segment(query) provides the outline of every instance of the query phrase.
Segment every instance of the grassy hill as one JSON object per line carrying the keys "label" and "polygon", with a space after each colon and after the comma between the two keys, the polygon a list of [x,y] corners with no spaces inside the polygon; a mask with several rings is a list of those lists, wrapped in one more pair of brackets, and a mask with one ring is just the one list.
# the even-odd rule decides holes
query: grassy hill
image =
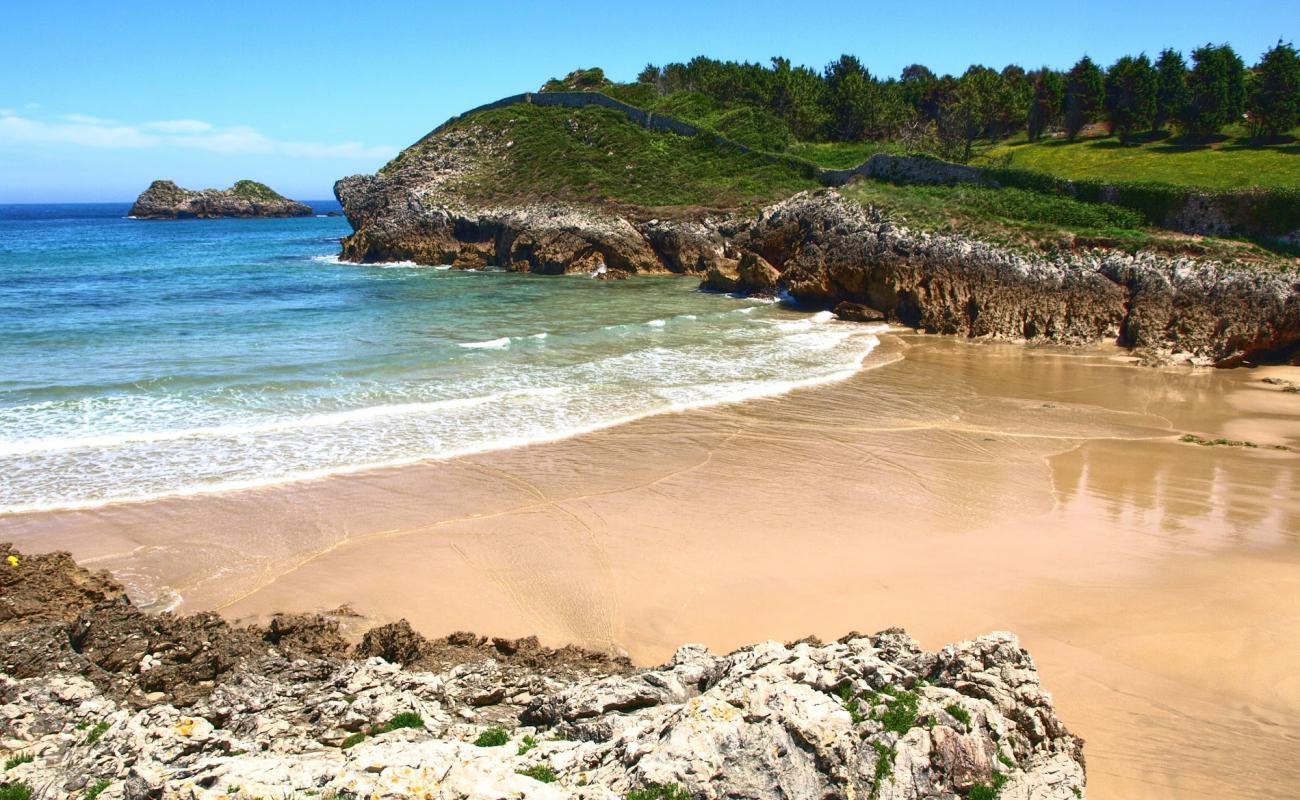
{"label": "grassy hill", "polygon": [[1179,138],[1166,138],[1124,147],[1112,136],[1095,136],[1069,142],[1064,139],[1049,139],[1031,143],[1022,135],[984,150],[975,163],[1038,171],[1070,179],[1096,179],[1119,182],[1145,181],[1175,185],[1223,189],[1300,186],[1300,141],[1263,145],[1253,144],[1243,138],[1227,137],[1209,144],[1190,144]]}
{"label": "grassy hill", "polygon": [[740,207],[759,204],[819,185],[806,167],[740,151],[707,137],[690,137],[652,131],[628,121],[620,112],[599,107],[571,108],[519,105],[477,113],[456,122],[452,128],[472,128],[480,135],[509,145],[496,148],[497,156],[465,179],[457,191],[481,201],[534,200],[540,198],[580,201],[610,201],[648,207],[677,206]]}

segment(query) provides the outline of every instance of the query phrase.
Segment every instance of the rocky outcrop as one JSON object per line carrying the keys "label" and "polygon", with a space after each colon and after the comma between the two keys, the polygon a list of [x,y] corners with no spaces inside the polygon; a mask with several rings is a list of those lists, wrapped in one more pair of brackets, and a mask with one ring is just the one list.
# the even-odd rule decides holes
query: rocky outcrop
{"label": "rocky outcrop", "polygon": [[1247,362],[1295,362],[1300,356],[1300,283],[1281,273],[1194,259],[1098,250],[1045,255],[1020,251],[959,236],[914,230],[828,190],[802,193],[750,216],[636,220],[608,211],[553,204],[471,208],[458,199],[457,180],[500,146],[455,129],[439,135],[382,175],[349,177],[336,184],[336,193],[355,231],[343,241],[342,258],[355,261],[411,260],[421,263],[541,272],[669,272],[701,275],[704,287],[722,291],[785,295],[809,307],[832,308],[845,303],[846,319],[882,318],[927,332],[1084,345],[1108,340],[1131,348],[1152,362],[1184,361],[1232,367]]}
{"label": "rocky outcrop", "polygon": [[[902,631],[847,636],[836,642],[764,643],[719,656],[699,646],[685,646],[661,667],[636,671],[625,661],[571,648],[550,651],[531,640],[490,640],[467,634],[429,641],[402,623],[374,628],[349,655],[330,617],[281,617],[265,627],[236,628],[213,616],[147,615],[133,608],[108,576],[81,571],[65,556],[23,556],[0,544],[6,592],[51,598],[44,611],[31,604],[11,605],[0,630],[0,648],[9,660],[0,672],[0,746],[11,763],[2,781],[39,788],[44,796],[81,795],[93,787],[102,798],[244,798],[307,795],[389,798],[428,797],[623,798],[638,790],[663,786],[663,798],[955,798],[981,796],[1070,800],[1084,795],[1083,743],[1062,726],[1028,656],[1011,634],[994,634],[927,653]],[[14,673],[8,665],[41,663],[35,672]],[[50,642],[63,656],[43,662]]]}
{"label": "rocky outcrop", "polygon": [[314,211],[305,204],[285,198],[263,184],[243,179],[227,190],[210,189],[199,191],[185,189],[168,180],[156,180],[139,196],[129,212],[131,217],[141,219],[169,219],[242,217],[301,217],[314,215]]}

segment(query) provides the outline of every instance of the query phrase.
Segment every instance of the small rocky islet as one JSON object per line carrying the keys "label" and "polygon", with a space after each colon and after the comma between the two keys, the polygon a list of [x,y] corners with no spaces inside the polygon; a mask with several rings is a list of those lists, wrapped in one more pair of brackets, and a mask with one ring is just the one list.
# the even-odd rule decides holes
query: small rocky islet
{"label": "small rocky islet", "polygon": [[453,798],[501,797],[586,799],[771,797],[810,798],[984,798],[1070,800],[1084,795],[1083,743],[1060,722],[1029,655],[1010,633],[996,633],[929,652],[900,630],[848,635],[837,641],[766,642],[721,655],[687,644],[662,666],[639,670],[622,658],[570,647],[552,651],[533,640],[488,639],[465,632],[430,641],[401,621],[371,629],[350,645],[341,631],[349,612],[274,617],[267,625],[239,627],[209,613],[188,616],[142,612],[108,573],[86,571],[64,553],[27,555],[0,544],[0,735],[9,786],[39,787],[43,796],[82,796],[93,789],[100,798],[412,797]]}
{"label": "small rocky islet", "polygon": [[169,180],[156,180],[138,197],[128,213],[131,218],[153,220],[174,219],[267,218],[301,217],[314,216],[315,212],[310,206],[284,197],[264,184],[249,180],[240,180],[227,190],[209,189],[198,191],[183,188]]}

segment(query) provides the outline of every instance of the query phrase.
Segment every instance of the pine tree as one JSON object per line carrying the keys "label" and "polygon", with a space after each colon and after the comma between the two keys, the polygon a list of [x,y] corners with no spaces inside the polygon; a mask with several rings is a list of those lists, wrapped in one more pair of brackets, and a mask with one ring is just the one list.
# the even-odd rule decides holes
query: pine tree
{"label": "pine tree", "polygon": [[1086,54],[1067,74],[1063,107],[1067,137],[1072,141],[1077,137],[1084,127],[1098,118],[1102,109],[1104,94],[1104,76],[1101,70]]}
{"label": "pine tree", "polygon": [[1156,111],[1157,73],[1144,53],[1136,58],[1128,56],[1122,57],[1111,67],[1106,76],[1104,106],[1112,132],[1118,134],[1121,143],[1129,143],[1133,133],[1151,127]]}
{"label": "pine tree", "polygon": [[1257,136],[1277,136],[1285,133],[1300,123],[1300,55],[1291,44],[1280,42],[1264,54],[1255,69],[1255,78],[1248,102],[1248,110],[1252,131]]}
{"label": "pine tree", "polygon": [[1045,67],[1038,71],[1034,83],[1034,96],[1028,112],[1027,127],[1027,134],[1030,141],[1038,140],[1048,128],[1055,124],[1060,116],[1064,91],[1064,82],[1061,74],[1049,68]]}
{"label": "pine tree", "polygon": [[1225,44],[1220,46],[1206,45],[1192,52],[1194,65],[1188,77],[1189,100],[1181,116],[1181,121],[1188,132],[1197,137],[1204,138],[1217,133],[1227,125],[1240,120],[1245,109],[1246,98],[1244,64],[1231,47]]}
{"label": "pine tree", "polygon": [[1153,130],[1163,130],[1168,122],[1180,118],[1188,102],[1188,70],[1182,54],[1172,49],[1162,51],[1156,63],[1157,76],[1156,109],[1153,124]]}

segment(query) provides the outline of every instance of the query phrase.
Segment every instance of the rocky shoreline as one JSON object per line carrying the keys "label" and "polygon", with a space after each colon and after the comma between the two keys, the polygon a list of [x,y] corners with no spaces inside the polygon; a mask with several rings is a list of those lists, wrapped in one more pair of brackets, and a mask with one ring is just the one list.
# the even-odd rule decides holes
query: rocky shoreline
{"label": "rocky shoreline", "polygon": [[996,633],[927,653],[902,631],[849,635],[836,642],[762,643],[723,656],[686,644],[663,666],[640,670],[618,657],[570,648],[551,650],[533,640],[490,640],[465,633],[429,641],[401,622],[373,628],[352,645],[340,634],[339,615],[280,616],[265,626],[236,627],[209,613],[185,617],[138,611],[110,575],[85,571],[63,553],[27,556],[0,544],[0,741],[6,763],[2,784],[43,798],[94,795],[104,798],[354,797],[711,798],[1078,798],[1085,792],[1082,742],[1063,727],[1038,680],[1033,661],[1010,634]]}
{"label": "rocky shoreline", "polygon": [[263,184],[243,179],[227,190],[210,189],[197,191],[182,188],[167,180],[156,180],[139,196],[128,213],[132,218],[157,220],[161,219],[274,218],[314,216],[311,206],[284,197]]}
{"label": "rocky shoreline", "polygon": [[700,276],[708,289],[779,294],[813,309],[843,306],[846,318],[866,314],[935,333],[1079,345],[1110,341],[1129,348],[1150,363],[1186,362],[1228,367],[1251,363],[1300,363],[1300,283],[1293,274],[1201,259],[1109,250],[1071,250],[1049,255],[979,241],[958,234],[917,231],[873,208],[865,208],[830,189],[803,192],[753,213],[696,209],[655,210],[551,201],[498,203],[483,200],[480,183],[496,181],[514,143],[501,131],[465,122],[435,130],[375,175],[350,176],[335,183],[335,193],[354,231],[342,240],[341,259],[356,262],[402,261],[476,269],[488,267],[547,274],[590,272],[612,277],[634,273],[663,272]]}

